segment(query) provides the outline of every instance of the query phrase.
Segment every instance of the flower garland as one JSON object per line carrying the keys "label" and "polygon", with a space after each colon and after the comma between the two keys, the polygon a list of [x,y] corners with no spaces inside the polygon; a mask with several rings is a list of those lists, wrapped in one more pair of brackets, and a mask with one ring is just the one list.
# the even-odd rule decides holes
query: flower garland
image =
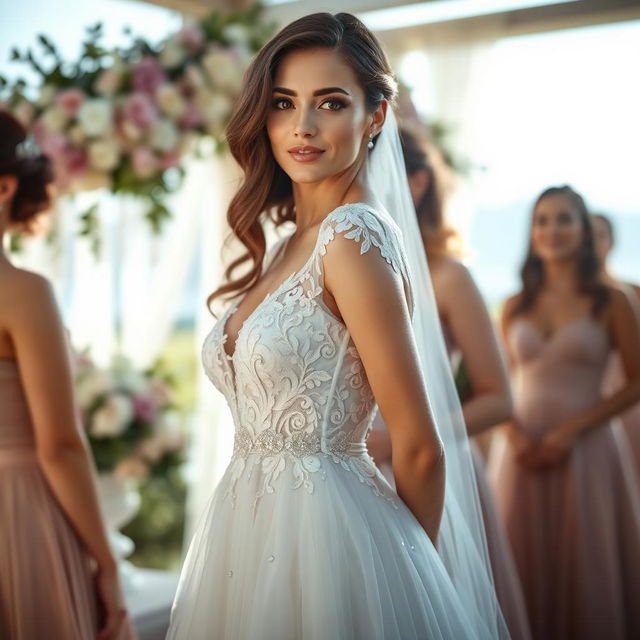
{"label": "flower garland", "polygon": [[[74,62],[64,61],[49,38],[43,35],[38,38],[42,53],[38,59],[30,48],[25,53],[13,48],[12,60],[30,65],[40,77],[36,87],[21,80],[11,83],[0,76],[0,107],[9,109],[31,132],[38,146],[53,159],[58,190],[63,195],[104,187],[116,194],[129,194],[144,198],[148,205],[146,216],[153,230],[158,231],[169,213],[164,200],[180,183],[182,176],[181,161],[186,153],[199,151],[198,141],[205,137],[213,138],[217,151],[224,147],[224,130],[250,59],[272,33],[274,26],[263,21],[260,4],[247,10],[229,13],[215,12],[198,22],[191,22],[158,44],[153,44],[125,29],[132,42],[127,47],[108,50],[102,46],[103,29],[100,23],[88,29],[79,59]],[[94,236],[98,233],[94,207],[82,217],[81,235]]]}
{"label": "flower garland", "polygon": [[75,386],[76,398],[82,422],[98,471],[111,473],[120,478],[130,477],[143,478],[156,472],[166,472],[168,468],[181,466],[185,439],[179,415],[171,401],[172,386],[170,378],[154,370],[140,372],[135,370],[126,358],[117,357],[109,368],[100,368],[95,365],[86,352],[74,353]]}

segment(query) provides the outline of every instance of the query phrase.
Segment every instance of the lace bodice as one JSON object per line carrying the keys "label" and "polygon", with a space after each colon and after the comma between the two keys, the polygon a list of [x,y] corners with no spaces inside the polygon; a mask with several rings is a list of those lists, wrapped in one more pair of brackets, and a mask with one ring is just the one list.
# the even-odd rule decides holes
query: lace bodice
{"label": "lace bodice", "polygon": [[400,231],[388,214],[360,203],[341,206],[330,213],[321,223],[313,252],[303,267],[290,276],[261,302],[240,328],[233,355],[225,352],[227,319],[237,310],[240,300],[236,300],[220,318],[204,342],[203,361],[207,375],[228,400],[235,425],[235,434],[232,471],[239,478],[249,460],[260,466],[265,476],[264,491],[272,493],[276,480],[288,465],[292,467],[295,489],[302,487],[312,493],[314,474],[321,472],[326,461],[336,462],[376,489],[376,470],[366,452],[365,438],[377,408],[361,360],[347,328],[323,302],[323,258],[330,242],[339,234],[360,244],[360,254],[374,249],[403,281],[412,307],[407,268],[403,255]]}

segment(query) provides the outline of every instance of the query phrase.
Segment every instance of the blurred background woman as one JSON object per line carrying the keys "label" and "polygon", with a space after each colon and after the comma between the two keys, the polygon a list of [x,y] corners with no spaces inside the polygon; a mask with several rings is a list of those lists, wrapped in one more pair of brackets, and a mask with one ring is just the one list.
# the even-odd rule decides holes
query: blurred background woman
{"label": "blurred background woman", "polygon": [[[634,283],[622,283],[613,275],[608,263],[609,256],[615,245],[615,234],[612,220],[603,214],[599,213],[592,215],[592,222],[596,252],[603,276],[608,282],[625,290],[634,304],[640,323],[640,286]],[[638,466],[640,464],[640,402],[619,416],[623,424]],[[611,356],[611,362],[606,374],[603,388],[605,395],[610,395],[624,386],[624,373],[620,354],[616,353]]]}
{"label": "blurred background woman", "polygon": [[[69,352],[64,331],[49,283],[39,275],[13,267],[0,244],[0,637],[15,640],[46,638],[53,640],[131,638],[132,634],[121,595],[116,564],[108,543],[96,495],[92,463],[79,430],[73,398]],[[11,115],[0,111],[0,242],[11,227],[30,225],[50,204],[48,190],[53,178],[49,159],[41,154],[22,126]]]}
{"label": "blurred background woman", "polygon": [[[492,453],[491,470],[498,508],[503,518],[520,574],[535,640],[640,638],[640,497],[637,478],[623,433],[612,429],[610,420],[640,398],[640,340],[636,318],[627,295],[601,278],[589,216],[582,197],[567,186],[549,188],[538,197],[533,211],[528,252],[522,270],[522,290],[505,303],[501,328],[514,380],[515,418],[505,427],[506,437]],[[601,398],[603,376],[613,349],[621,354],[627,383],[610,398]]]}
{"label": "blurred background woman", "polygon": [[[468,435],[475,436],[510,418],[512,409],[508,380],[490,319],[481,296],[467,268],[456,258],[453,249],[457,236],[456,232],[445,224],[443,208],[443,189],[434,166],[434,151],[428,152],[417,136],[404,128],[401,133],[404,160],[414,203],[427,254],[439,314],[452,363],[458,362],[458,384]],[[477,446],[472,443],[472,452],[487,535],[488,548],[498,597],[509,630],[513,638],[524,639],[530,637],[526,611],[516,570],[506,537],[501,528],[487,481],[482,457]],[[390,470],[391,444],[389,435],[379,417],[368,439],[368,449],[389,480],[393,480]]]}

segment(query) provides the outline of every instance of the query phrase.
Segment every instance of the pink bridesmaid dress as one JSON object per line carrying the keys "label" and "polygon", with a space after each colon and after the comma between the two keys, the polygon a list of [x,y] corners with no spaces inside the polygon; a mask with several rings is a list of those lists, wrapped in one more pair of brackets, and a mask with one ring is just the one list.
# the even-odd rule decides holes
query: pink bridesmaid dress
{"label": "pink bridesmaid dress", "polygon": [[[70,522],[60,507],[41,470],[36,456],[34,432],[16,361],[9,359],[0,359],[0,640],[95,640],[98,618],[90,559]],[[128,617],[117,640],[130,640],[136,637]]]}
{"label": "pink bridesmaid dress", "polygon": [[[630,445],[636,464],[636,468],[640,470],[640,403],[637,403],[618,417],[620,428],[624,429],[625,433]],[[619,353],[615,352],[611,357],[607,369],[603,386],[603,392],[605,396],[610,396],[623,387],[626,381],[622,362]]]}
{"label": "pink bridesmaid dress", "polygon": [[[520,576],[535,640],[618,640],[640,638],[640,493],[635,466],[623,431],[604,423],[579,438],[567,462],[543,471],[529,471],[518,465],[509,441],[501,439],[490,455],[490,474],[497,505],[509,537]],[[567,418],[590,408],[599,398],[611,348],[607,334],[602,325],[585,315],[547,339],[527,320],[519,318],[512,322],[507,338],[514,362],[515,415],[521,429],[537,440]]]}

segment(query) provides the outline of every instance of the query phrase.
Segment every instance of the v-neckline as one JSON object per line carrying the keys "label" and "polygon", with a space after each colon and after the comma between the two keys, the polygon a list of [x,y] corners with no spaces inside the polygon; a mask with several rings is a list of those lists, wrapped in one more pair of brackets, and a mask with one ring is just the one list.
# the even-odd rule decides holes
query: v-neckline
{"label": "v-neckline", "polygon": [[[226,346],[229,342],[229,334],[227,331],[227,325],[231,316],[235,314],[239,306],[245,298],[248,292],[246,292],[234,302],[231,305],[221,320],[222,330],[222,335],[221,348],[227,361],[231,363],[234,361],[237,351],[238,342],[244,330],[248,323],[264,305],[270,299],[274,297],[289,283],[295,279],[300,277],[309,266],[316,254],[322,237],[323,229],[326,222],[332,214],[347,207],[360,206],[371,208],[369,204],[361,202],[346,203],[337,207],[329,212],[320,223],[312,251],[306,261],[300,268],[293,272],[263,298],[246,317],[241,324],[237,332],[233,345],[233,350],[231,354],[228,353]],[[286,248],[293,234],[289,234],[283,243],[284,247],[280,251]],[[235,379],[235,367],[231,364],[233,375]]]}

